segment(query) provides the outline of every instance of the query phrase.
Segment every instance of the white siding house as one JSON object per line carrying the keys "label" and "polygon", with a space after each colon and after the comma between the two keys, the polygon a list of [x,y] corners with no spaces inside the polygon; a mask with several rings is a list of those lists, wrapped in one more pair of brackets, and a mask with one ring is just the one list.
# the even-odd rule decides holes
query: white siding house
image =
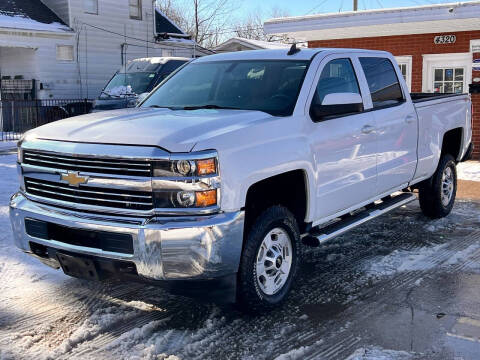
{"label": "white siding house", "polygon": [[36,79],[37,97],[41,99],[96,98],[103,87],[115,71],[131,59],[152,56],[180,56],[189,57],[206,55],[212,52],[197,46],[174,24],[156,9],[154,0],[0,0],[0,73],[3,79],[23,78],[27,80]]}

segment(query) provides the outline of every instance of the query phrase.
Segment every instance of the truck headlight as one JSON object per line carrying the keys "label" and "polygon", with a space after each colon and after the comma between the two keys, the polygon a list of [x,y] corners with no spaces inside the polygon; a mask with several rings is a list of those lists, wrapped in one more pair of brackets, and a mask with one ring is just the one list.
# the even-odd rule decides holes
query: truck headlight
{"label": "truck headlight", "polygon": [[161,209],[172,208],[203,208],[217,206],[218,193],[217,189],[208,189],[210,190],[192,191],[179,190],[177,191],[154,191],[154,198],[155,208]]}
{"label": "truck headlight", "polygon": [[213,208],[219,204],[220,188],[220,179],[218,165],[218,156],[214,150],[201,152],[185,154],[177,154],[173,153],[169,159],[161,160],[157,160],[153,162],[153,180],[154,204],[156,209],[186,208],[190,209]]}
{"label": "truck headlight", "polygon": [[208,159],[192,160],[186,160],[158,161],[154,162],[153,169],[153,176],[157,177],[174,176],[191,177],[199,176],[197,177],[208,176],[218,174],[217,158],[206,158]]}

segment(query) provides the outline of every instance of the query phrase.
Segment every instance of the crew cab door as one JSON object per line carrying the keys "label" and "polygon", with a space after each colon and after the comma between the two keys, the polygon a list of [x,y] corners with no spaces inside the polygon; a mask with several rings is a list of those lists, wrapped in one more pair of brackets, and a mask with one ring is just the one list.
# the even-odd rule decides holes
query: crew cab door
{"label": "crew cab door", "polygon": [[[371,198],[375,194],[376,176],[376,143],[375,120],[371,113],[363,111],[365,105],[364,98],[368,93],[368,88],[357,80],[356,72],[360,65],[348,55],[335,54],[324,58],[318,69],[307,105],[307,111],[312,122],[307,131],[311,143],[315,166],[316,184],[316,204],[315,209],[316,219],[320,220],[352,207]],[[358,107],[351,103],[356,97],[360,103]]]}
{"label": "crew cab door", "polygon": [[358,59],[360,63],[371,94],[371,113],[375,119],[377,138],[377,170],[378,174],[377,181],[377,194],[382,195],[407,186],[414,176],[417,160],[417,115],[404,81],[399,80],[402,76],[399,69],[394,61],[387,57],[364,55],[359,55]]}

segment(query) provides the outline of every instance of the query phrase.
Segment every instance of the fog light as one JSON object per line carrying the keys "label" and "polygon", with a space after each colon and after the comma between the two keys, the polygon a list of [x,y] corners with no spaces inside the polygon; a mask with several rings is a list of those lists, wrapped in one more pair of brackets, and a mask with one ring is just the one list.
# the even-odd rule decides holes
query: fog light
{"label": "fog light", "polygon": [[217,201],[217,190],[209,190],[207,191],[195,192],[196,198],[196,206],[199,207],[206,207],[214,205],[216,205]]}
{"label": "fog light", "polygon": [[188,192],[182,191],[177,194],[177,201],[180,206],[184,207],[188,207],[192,206],[195,202],[195,194],[192,192]]}

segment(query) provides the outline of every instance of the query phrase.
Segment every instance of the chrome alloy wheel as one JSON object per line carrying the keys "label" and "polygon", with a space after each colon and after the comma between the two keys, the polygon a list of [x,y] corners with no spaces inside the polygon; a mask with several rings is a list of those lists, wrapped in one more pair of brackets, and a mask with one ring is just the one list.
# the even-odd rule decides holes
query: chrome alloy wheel
{"label": "chrome alloy wheel", "polygon": [[265,236],[258,250],[256,261],[256,280],[261,290],[267,295],[272,295],[276,293],[283,287],[287,280],[291,269],[292,261],[292,242],[287,232],[281,228],[274,228]]}
{"label": "chrome alloy wheel", "polygon": [[441,197],[441,199],[443,206],[448,206],[453,195],[454,187],[454,177],[453,172],[451,167],[447,166],[444,170],[442,176]]}

